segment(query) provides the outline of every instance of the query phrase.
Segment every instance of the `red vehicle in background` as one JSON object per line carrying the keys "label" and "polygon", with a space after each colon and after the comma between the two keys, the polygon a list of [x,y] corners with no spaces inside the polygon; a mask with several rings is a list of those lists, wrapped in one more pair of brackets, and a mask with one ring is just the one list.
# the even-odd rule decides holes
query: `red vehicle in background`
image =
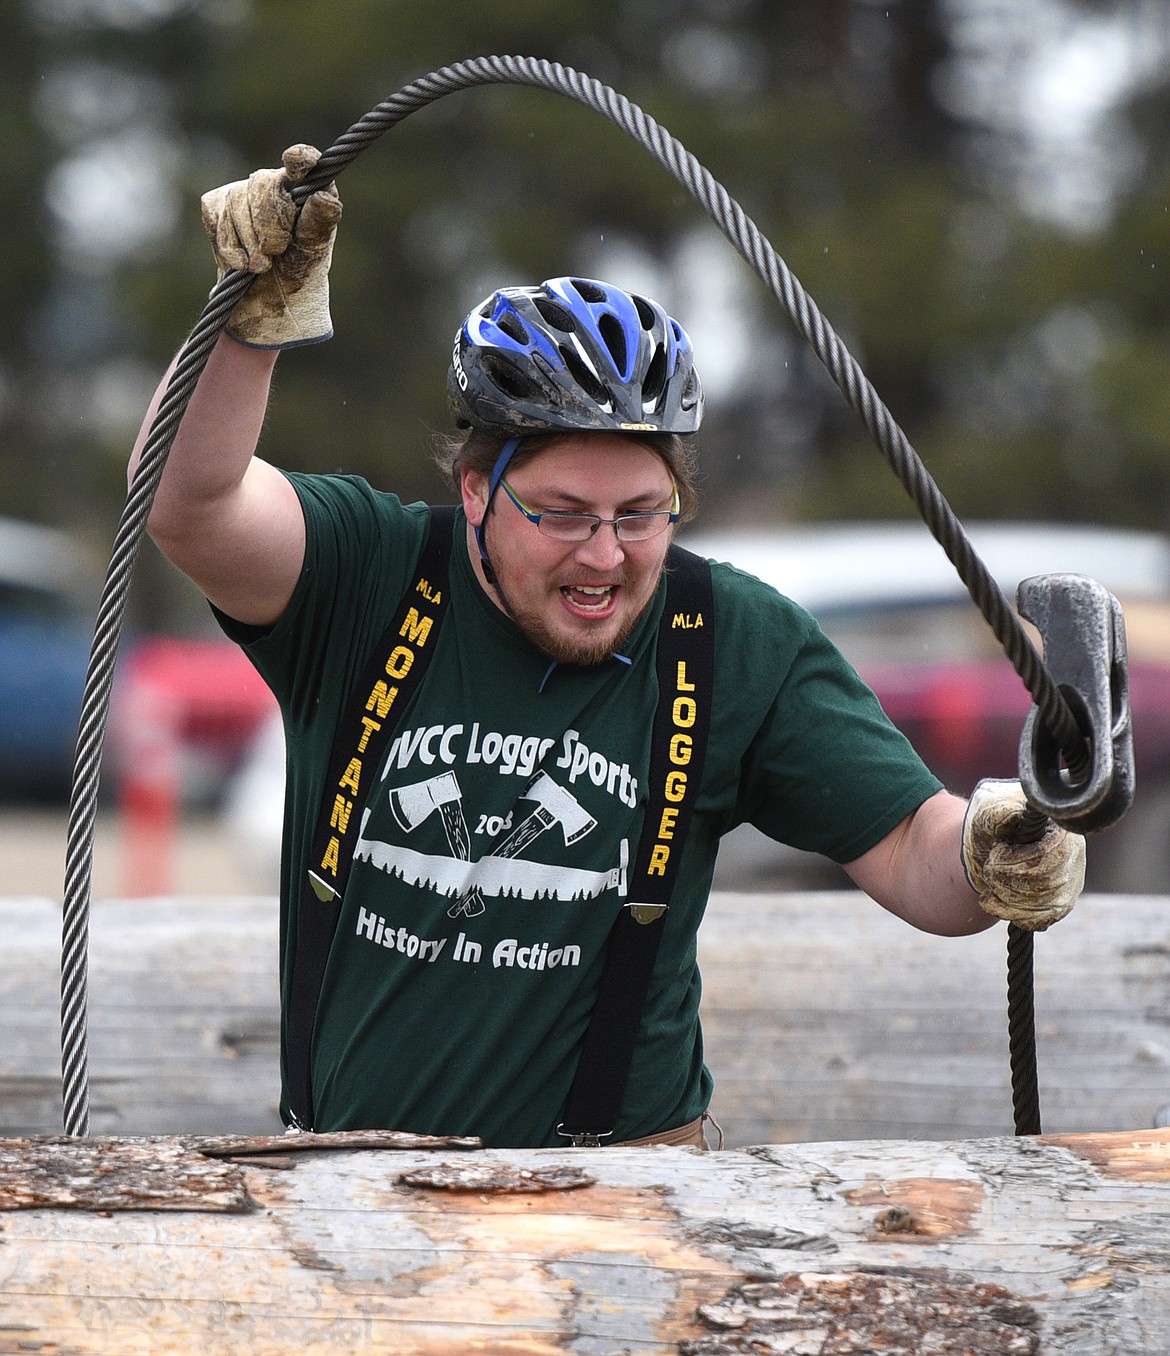
{"label": "red vehicle in background", "polygon": [[[103,800],[124,810],[138,894],[167,885],[166,857],[181,808],[215,809],[276,703],[240,649],[221,636],[202,639],[130,634],[123,637],[114,679],[102,785]],[[70,533],[31,521],[0,517],[0,807],[12,813],[64,809],[70,794],[79,723],[103,565]]]}
{"label": "red vehicle in background", "polygon": [[180,816],[185,809],[217,809],[226,789],[255,743],[261,728],[278,711],[274,697],[241,649],[226,638],[188,638],[150,635],[133,641],[120,663],[112,697],[108,742],[112,780],[126,840],[127,890],[132,895],[166,894],[172,884],[172,854]]}
{"label": "red vehicle in background", "polygon": [[[102,561],[94,558],[68,533],[40,524],[0,516],[0,805],[64,805],[70,789],[81,704],[93,633]],[[224,638],[191,639],[167,636],[129,635],[123,638],[114,684],[108,754],[115,779],[124,773],[146,779],[152,763],[158,773],[178,743],[180,796],[186,803],[207,804],[216,801],[276,702],[239,648]],[[163,750],[150,754],[149,745],[164,735]]]}
{"label": "red vehicle in background", "polygon": [[[982,776],[1017,776],[1019,740],[1031,699],[941,548],[922,524],[907,522],[780,528],[767,532],[706,534],[698,526],[679,539],[693,551],[739,565],[806,606],[877,694],[887,712],[949,789],[966,795]],[[1165,893],[1170,887],[1170,541],[1157,534],[1094,527],[1012,523],[974,525],[967,529],[975,549],[1012,603],[1022,579],[1051,572],[1089,575],[1116,595],[1125,611],[1137,786],[1134,806],[1119,824],[1090,839],[1089,885],[1100,891]],[[740,830],[745,842],[724,855],[719,882],[727,888],[780,867],[767,839]],[[816,876],[825,869],[786,856],[783,870]]]}

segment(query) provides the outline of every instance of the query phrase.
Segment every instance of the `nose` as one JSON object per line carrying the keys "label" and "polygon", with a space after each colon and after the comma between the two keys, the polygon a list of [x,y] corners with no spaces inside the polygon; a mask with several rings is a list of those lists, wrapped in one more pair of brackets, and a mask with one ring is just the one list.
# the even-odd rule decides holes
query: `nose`
{"label": "nose", "polygon": [[579,562],[599,571],[607,571],[615,569],[623,563],[626,557],[625,548],[618,538],[614,524],[603,523],[587,540],[579,544],[574,554]]}

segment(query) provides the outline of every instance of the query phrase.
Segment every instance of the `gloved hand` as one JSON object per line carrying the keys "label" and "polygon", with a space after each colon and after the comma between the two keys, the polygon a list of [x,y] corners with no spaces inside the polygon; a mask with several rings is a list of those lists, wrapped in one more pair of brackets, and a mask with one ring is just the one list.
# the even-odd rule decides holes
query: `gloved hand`
{"label": "gloved hand", "polygon": [[283,152],[283,169],[262,169],[247,178],[210,191],[201,200],[203,222],[212,241],[221,279],[229,269],[243,269],[259,275],[233,311],[227,327],[232,336],[252,347],[276,349],[324,341],[333,334],[329,308],[328,274],[336,231],[343,207],[334,185],[313,194],[299,212],[288,190],[314,168],[321,154],[312,146],[298,144]]}
{"label": "gloved hand", "polygon": [[979,895],[983,910],[1029,931],[1041,931],[1067,915],[1083,889],[1085,870],[1085,838],[1049,822],[1040,838],[1030,844],[1012,841],[1027,803],[1020,783],[1008,780],[982,780],[973,791],[964,820],[962,838],[962,862],[969,882]]}

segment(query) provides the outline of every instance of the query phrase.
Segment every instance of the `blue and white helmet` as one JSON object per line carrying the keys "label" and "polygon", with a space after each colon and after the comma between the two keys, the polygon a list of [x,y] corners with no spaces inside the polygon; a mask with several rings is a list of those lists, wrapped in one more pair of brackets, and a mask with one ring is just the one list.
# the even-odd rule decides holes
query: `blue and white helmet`
{"label": "blue and white helmet", "polygon": [[688,334],[656,302],[598,281],[563,276],[535,286],[498,289],[471,312],[456,335],[448,381],[448,393],[456,424],[515,436],[550,430],[642,431],[685,434],[699,429],[704,400]]}

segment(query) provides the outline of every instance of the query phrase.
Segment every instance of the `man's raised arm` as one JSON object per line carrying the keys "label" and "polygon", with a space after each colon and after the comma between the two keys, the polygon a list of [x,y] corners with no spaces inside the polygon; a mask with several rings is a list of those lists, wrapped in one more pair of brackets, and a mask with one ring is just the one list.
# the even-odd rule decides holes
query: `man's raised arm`
{"label": "man's raised arm", "polygon": [[[298,214],[287,189],[310,171],[319,156],[311,147],[297,146],[285,152],[283,170],[259,170],[248,179],[214,190],[203,198],[203,213],[220,269],[244,268],[259,275],[237,307],[202,373],[175,438],[150,517],[149,532],[161,551],[225,613],[243,622],[266,626],[278,618],[292,595],[304,558],[304,524],[299,502],[290,482],[274,467],[254,456],[264,418],[275,360],[279,349],[322,341],[332,335],[328,304],[328,271],[341,204],[333,190],[315,193]],[[149,408],[130,463],[131,476],[170,375],[169,371]]]}

